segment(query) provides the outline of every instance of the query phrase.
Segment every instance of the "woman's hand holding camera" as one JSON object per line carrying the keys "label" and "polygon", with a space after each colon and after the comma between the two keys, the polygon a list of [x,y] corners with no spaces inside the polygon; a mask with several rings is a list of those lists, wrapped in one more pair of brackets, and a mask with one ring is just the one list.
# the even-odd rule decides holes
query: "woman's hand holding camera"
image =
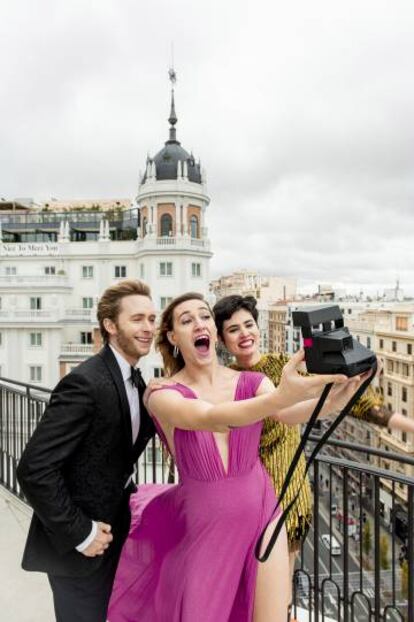
{"label": "woman's hand holding camera", "polygon": [[[343,391],[348,391],[348,386],[351,396],[355,389],[354,379],[350,379],[346,376],[342,374],[332,374],[305,376],[299,372],[307,370],[304,367],[304,351],[301,350],[294,354],[284,367],[279,385],[279,392],[278,401],[283,400],[283,407],[288,407],[300,402],[315,398],[319,398],[325,386],[332,383],[336,386],[331,390],[342,388]],[[339,393],[338,397],[344,398],[345,393]]]}

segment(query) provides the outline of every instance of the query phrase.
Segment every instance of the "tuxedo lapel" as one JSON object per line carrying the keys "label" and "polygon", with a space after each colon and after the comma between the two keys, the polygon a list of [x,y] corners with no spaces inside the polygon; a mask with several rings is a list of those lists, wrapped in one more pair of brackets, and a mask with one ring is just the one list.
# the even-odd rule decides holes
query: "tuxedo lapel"
{"label": "tuxedo lapel", "polygon": [[117,361],[110,347],[107,344],[99,353],[101,357],[102,357],[110,372],[117,390],[121,403],[122,417],[125,433],[125,438],[128,450],[130,453],[132,450],[132,429],[130,408],[121,371]]}

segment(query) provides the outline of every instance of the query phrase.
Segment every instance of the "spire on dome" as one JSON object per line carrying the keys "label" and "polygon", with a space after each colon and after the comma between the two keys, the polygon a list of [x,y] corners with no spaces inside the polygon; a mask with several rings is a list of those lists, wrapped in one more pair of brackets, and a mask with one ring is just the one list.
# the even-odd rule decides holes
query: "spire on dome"
{"label": "spire on dome", "polygon": [[169,77],[171,84],[171,104],[170,115],[168,120],[170,124],[169,135],[169,143],[174,142],[178,142],[176,139],[176,130],[175,125],[178,119],[177,118],[175,109],[174,90],[174,86],[176,82],[176,73],[172,65],[169,70]]}

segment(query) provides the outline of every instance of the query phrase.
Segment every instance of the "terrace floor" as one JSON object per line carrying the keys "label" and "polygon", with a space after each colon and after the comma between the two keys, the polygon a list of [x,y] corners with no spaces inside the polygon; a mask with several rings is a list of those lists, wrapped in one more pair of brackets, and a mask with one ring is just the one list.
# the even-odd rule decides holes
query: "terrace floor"
{"label": "terrace floor", "polygon": [[24,504],[0,486],[0,586],[1,618],[10,622],[53,622],[54,618],[52,598],[46,575],[39,573],[29,573],[22,570],[20,564],[31,515],[30,509]]}
{"label": "terrace floor", "polygon": [[[10,622],[54,622],[54,616],[52,598],[46,575],[39,573],[30,573],[22,570],[20,564],[31,515],[31,510],[16,497],[0,486],[0,587],[1,619]],[[309,622],[309,617],[306,611],[300,611],[297,618],[301,622]],[[325,618],[326,622],[330,621]]]}

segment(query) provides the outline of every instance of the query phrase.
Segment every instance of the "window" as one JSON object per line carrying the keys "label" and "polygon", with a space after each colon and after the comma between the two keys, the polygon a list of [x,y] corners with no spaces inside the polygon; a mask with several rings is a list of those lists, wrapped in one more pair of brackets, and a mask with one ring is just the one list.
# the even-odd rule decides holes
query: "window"
{"label": "window", "polygon": [[145,267],[143,263],[141,263],[140,266],[140,277],[141,279],[145,278]]}
{"label": "window", "polygon": [[396,341],[392,341],[392,350],[393,352],[397,352],[397,343]]}
{"label": "window", "polygon": [[2,333],[0,333],[0,346],[2,346]]}
{"label": "window", "polygon": [[368,335],[367,340],[367,348],[371,348],[371,339]]}
{"label": "window", "polygon": [[149,445],[146,449],[146,462],[148,465],[152,465],[154,461],[154,456],[155,458],[155,463],[158,464],[162,464],[162,451],[159,445]]}
{"label": "window", "polygon": [[31,366],[29,367],[30,373],[30,382],[35,382],[33,383],[41,382],[42,380],[42,367],[40,366]]}
{"label": "window", "polygon": [[82,332],[80,333],[81,337],[81,344],[92,344],[93,342],[92,336],[92,332],[88,331],[86,332]]}
{"label": "window", "polygon": [[92,309],[93,307],[93,298],[91,297],[83,297],[82,300],[82,308],[85,309]]}
{"label": "window", "polygon": [[161,297],[160,300],[160,309],[163,310],[171,303],[172,299],[172,297]]}
{"label": "window", "polygon": [[201,264],[199,263],[192,263],[192,277],[201,277]]}
{"label": "window", "polygon": [[403,402],[407,402],[407,389],[408,388],[404,387],[402,389],[402,400]]}
{"label": "window", "polygon": [[387,394],[388,396],[392,396],[392,385],[391,383],[387,383]]}
{"label": "window", "polygon": [[153,374],[154,378],[160,378],[164,377],[164,369],[160,367],[155,367],[153,371]]}
{"label": "window", "polygon": [[410,376],[409,375],[409,368],[408,364],[404,363],[402,363],[402,375],[406,377]]}
{"label": "window", "polygon": [[407,353],[408,355],[412,355],[412,344],[407,344]]}
{"label": "window", "polygon": [[46,266],[44,269],[45,276],[46,275],[55,275],[56,273],[56,267],[54,266]]}
{"label": "window", "polygon": [[34,332],[36,333],[30,333],[30,347],[41,347],[42,345],[42,333],[38,332]]}
{"label": "window", "polygon": [[125,265],[120,265],[122,266],[115,266],[114,270],[115,278],[125,278],[127,275],[127,270]]}
{"label": "window", "polygon": [[382,349],[384,348],[384,341],[385,340],[381,339],[379,341],[379,348]]}
{"label": "window", "polygon": [[40,297],[31,297],[30,300],[30,309],[33,310],[39,310],[42,308],[41,299]]}
{"label": "window", "polygon": [[396,330],[403,331],[407,331],[408,329],[408,318],[404,316],[397,316],[396,319]]}
{"label": "window", "polygon": [[197,217],[198,216],[192,215],[190,219],[190,230],[191,238],[199,238],[199,222]]}
{"label": "window", "polygon": [[160,233],[161,237],[167,237],[172,235],[173,223],[172,218],[170,214],[164,214],[161,216],[160,225]]}
{"label": "window", "polygon": [[2,299],[0,296],[0,309],[2,309]]}
{"label": "window", "polygon": [[16,275],[17,273],[17,268],[14,266],[6,266],[5,268],[5,272],[6,276]]}
{"label": "window", "polygon": [[172,276],[173,274],[173,266],[172,262],[162,262],[159,264],[160,270],[160,276]]}
{"label": "window", "polygon": [[92,265],[85,265],[83,266],[82,267],[82,278],[86,279],[91,278],[93,278],[93,274],[94,270]]}
{"label": "window", "polygon": [[394,369],[393,361],[387,360],[387,372],[393,373]]}
{"label": "window", "polygon": [[405,443],[407,442],[407,433],[403,431],[402,432],[402,442]]}

